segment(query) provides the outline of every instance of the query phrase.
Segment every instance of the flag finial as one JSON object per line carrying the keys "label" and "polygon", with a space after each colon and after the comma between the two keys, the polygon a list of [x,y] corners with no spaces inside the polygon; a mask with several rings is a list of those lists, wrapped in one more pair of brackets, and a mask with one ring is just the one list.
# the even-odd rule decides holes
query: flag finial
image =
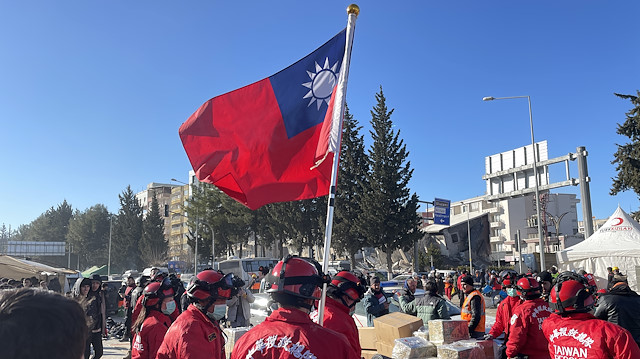
{"label": "flag finial", "polygon": [[352,13],[358,16],[360,11],[359,6],[355,4],[350,4],[347,8],[347,12],[348,14],[352,14]]}

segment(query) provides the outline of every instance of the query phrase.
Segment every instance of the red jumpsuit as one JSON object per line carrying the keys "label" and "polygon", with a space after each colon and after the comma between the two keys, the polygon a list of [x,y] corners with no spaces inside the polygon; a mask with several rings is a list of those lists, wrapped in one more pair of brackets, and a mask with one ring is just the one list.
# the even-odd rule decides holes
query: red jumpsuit
{"label": "red jumpsuit", "polygon": [[192,304],[178,317],[167,332],[161,345],[156,358],[161,359],[175,359],[226,359],[224,347],[225,339],[217,322],[212,322],[208,317]]}
{"label": "red jumpsuit", "polygon": [[519,354],[528,355],[529,359],[549,359],[548,342],[542,331],[542,324],[545,319],[551,315],[552,311],[547,302],[540,298],[525,301],[516,308],[510,322],[510,334],[506,346],[506,353],[508,357],[515,357]]}
{"label": "red jumpsuit", "polygon": [[520,297],[513,297],[509,296],[502,300],[497,309],[495,321],[489,333],[495,338],[499,336],[504,332],[508,336],[510,332],[510,320],[513,314],[515,309],[521,302]]}
{"label": "red jumpsuit", "polygon": [[[132,309],[131,320],[132,324],[135,323],[139,314],[142,309],[142,305],[143,295],[142,295],[140,296],[139,296],[135,304],[132,304],[133,310]],[[171,321],[175,321],[179,315],[181,313],[177,310],[176,310],[170,315]],[[134,333],[132,331],[132,337]]]}
{"label": "red jumpsuit", "polygon": [[134,359],[155,359],[158,350],[163,341],[165,334],[170,326],[171,324],[171,320],[168,316],[157,310],[150,310],[149,314],[143,323],[139,333],[135,333],[132,343],[131,358]]}
{"label": "red jumpsuit", "polygon": [[629,332],[618,325],[597,319],[589,313],[575,313],[564,317],[554,313],[544,321],[542,327],[544,334],[549,342],[548,347],[551,358],[558,359],[582,358],[597,359],[635,359],[640,358],[640,349]]}
{"label": "red jumpsuit", "polygon": [[342,304],[342,302],[327,296],[325,306],[325,311],[323,321],[323,326],[344,335],[348,341],[357,353],[361,353],[361,347],[359,341],[359,336],[357,327],[353,319],[349,313],[349,308]]}
{"label": "red jumpsuit", "polygon": [[356,353],[345,337],[345,336],[312,322],[307,313],[293,308],[280,308],[275,311],[262,323],[251,329],[236,342],[230,359],[286,358],[291,359],[305,358],[310,359],[338,358],[345,359],[360,359],[360,353]]}

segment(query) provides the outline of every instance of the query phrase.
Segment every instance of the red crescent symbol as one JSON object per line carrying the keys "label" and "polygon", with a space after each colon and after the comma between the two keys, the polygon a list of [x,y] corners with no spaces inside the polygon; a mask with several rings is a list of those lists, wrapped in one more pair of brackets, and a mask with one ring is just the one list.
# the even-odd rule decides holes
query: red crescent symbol
{"label": "red crescent symbol", "polygon": [[613,218],[619,220],[619,222],[612,225],[615,226],[622,224],[623,220],[623,219],[619,217],[617,217]]}

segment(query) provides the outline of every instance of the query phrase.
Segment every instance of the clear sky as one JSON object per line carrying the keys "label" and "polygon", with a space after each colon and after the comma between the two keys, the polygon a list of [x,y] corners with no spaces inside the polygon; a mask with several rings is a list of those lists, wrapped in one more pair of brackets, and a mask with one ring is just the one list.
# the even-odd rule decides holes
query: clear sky
{"label": "clear sky", "polygon": [[[56,1],[0,1],[0,222],[16,228],[65,200],[80,211],[101,202],[115,213],[119,207],[118,196],[129,184],[136,193],[152,182],[169,183],[171,178],[187,181],[189,164],[178,136],[178,127],[207,99],[265,78],[305,56],[347,26],[346,1]],[[483,102],[482,97],[531,95],[536,141],[548,140],[549,157],[557,157],[587,146],[593,213],[597,218],[609,217],[619,203],[625,211],[638,209],[638,197],[632,193],[609,196],[615,169],[611,162],[617,144],[627,140],[616,134],[617,123],[622,123],[632,104],[612,93],[635,94],[640,87],[637,15],[640,11],[639,1],[473,1],[368,1],[359,3],[361,10],[356,27],[347,99],[351,112],[364,127],[367,144],[371,108],[375,105],[374,95],[382,85],[389,108],[395,108],[392,118],[407,146],[414,171],[411,187],[424,201],[439,197],[454,201],[485,194],[484,157],[530,144],[529,119],[526,99]],[[551,181],[563,178],[564,168],[551,167]],[[577,186],[556,191],[580,194]],[[571,174],[578,176],[574,162]]]}

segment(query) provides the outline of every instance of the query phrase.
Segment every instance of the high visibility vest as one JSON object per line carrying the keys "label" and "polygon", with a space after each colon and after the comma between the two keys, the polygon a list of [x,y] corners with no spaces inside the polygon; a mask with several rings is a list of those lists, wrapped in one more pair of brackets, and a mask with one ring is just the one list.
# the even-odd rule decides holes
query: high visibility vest
{"label": "high visibility vest", "polygon": [[480,320],[478,324],[474,330],[476,332],[480,332],[485,333],[485,304],[484,299],[477,289],[468,294],[463,304],[461,312],[461,319],[465,320],[470,322],[472,318],[471,305],[471,300],[475,295],[480,296],[482,304],[482,310],[480,314],[481,315]]}

